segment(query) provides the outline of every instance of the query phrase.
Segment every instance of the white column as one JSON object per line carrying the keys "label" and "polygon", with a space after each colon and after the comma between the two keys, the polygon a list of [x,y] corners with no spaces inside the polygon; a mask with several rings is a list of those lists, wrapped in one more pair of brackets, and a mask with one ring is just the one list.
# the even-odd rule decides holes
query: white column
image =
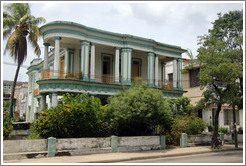
{"label": "white column", "polygon": [[177,89],[177,60],[175,57],[173,60],[173,88],[176,89]]}
{"label": "white column", "polygon": [[52,93],[52,102],[51,106],[54,107],[58,106],[57,93]]}
{"label": "white column", "polygon": [[41,97],[40,101],[41,99],[40,104],[40,112],[44,109],[46,108],[46,95],[41,95]]}
{"label": "white column", "polygon": [[91,82],[95,82],[95,43],[91,43],[91,57],[90,72],[90,80]]}
{"label": "white column", "polygon": [[132,85],[131,84],[131,70],[132,66],[131,59],[132,49],[128,48],[123,48],[122,50],[121,59],[121,63],[122,69],[121,67],[122,77],[122,84]]}
{"label": "white column", "polygon": [[178,59],[178,88],[181,89],[182,89],[182,72],[181,74],[182,68],[182,59]]}
{"label": "white column", "polygon": [[155,86],[159,87],[158,86],[158,74],[159,76],[158,69],[158,63],[159,63],[158,59],[159,55],[156,55],[155,58]]}
{"label": "white column", "polygon": [[82,69],[81,69],[83,76],[83,80],[85,81],[89,81],[89,42],[87,41],[82,41],[82,47],[81,52],[82,50],[81,55],[81,60],[82,64],[81,65]]}
{"label": "white column", "polygon": [[47,70],[48,68],[48,49],[50,45],[49,43],[44,43],[45,48],[44,53],[44,59],[43,66],[43,70]]}
{"label": "white column", "polygon": [[59,70],[60,60],[59,56],[60,48],[60,43],[61,37],[55,37],[55,50],[54,61],[54,65],[53,78],[58,78],[59,74]]}
{"label": "white column", "polygon": [[64,65],[65,63],[64,68],[64,75],[65,77],[68,73],[68,67],[69,63],[68,65],[69,62],[68,57],[69,59],[68,54],[69,56],[68,52],[69,54],[68,49],[66,49],[65,52],[65,60]]}
{"label": "white column", "polygon": [[166,63],[162,63],[162,82],[164,83],[166,79],[166,71],[165,67]]}
{"label": "white column", "polygon": [[119,84],[119,52],[120,48],[118,47],[116,47],[115,50],[115,83],[118,84]]}
{"label": "white column", "polygon": [[148,77],[148,86],[153,87],[154,85],[154,53],[150,52],[148,52],[148,67],[147,65],[148,71],[147,75]]}

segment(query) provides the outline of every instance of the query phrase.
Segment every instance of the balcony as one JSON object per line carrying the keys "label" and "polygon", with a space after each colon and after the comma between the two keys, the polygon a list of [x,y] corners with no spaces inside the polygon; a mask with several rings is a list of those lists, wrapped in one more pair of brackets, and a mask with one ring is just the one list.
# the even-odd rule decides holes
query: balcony
{"label": "balcony", "polygon": [[[81,72],[76,72],[70,73],[65,76],[64,75],[64,74],[59,73],[58,78],[53,78],[54,71],[48,70],[44,70],[42,73],[42,79],[36,82],[39,84],[39,93],[48,93],[54,91],[64,93],[68,92],[83,93],[88,93],[98,95],[112,95],[123,90],[125,88],[131,86],[129,85],[122,85],[121,81],[122,79],[120,75],[119,82],[120,83],[115,83],[115,76],[109,75],[95,75],[93,80],[91,80],[90,75],[90,73],[88,77],[89,77],[89,81],[87,80],[83,80],[83,77]],[[173,82],[158,80],[158,86],[153,86],[153,88],[160,89],[166,97],[177,97],[181,96],[184,92],[183,90],[173,89]],[[148,79],[141,78],[146,84],[147,86]],[[132,78],[132,84],[134,84],[135,78]],[[155,80],[153,80],[153,85],[155,82]]]}

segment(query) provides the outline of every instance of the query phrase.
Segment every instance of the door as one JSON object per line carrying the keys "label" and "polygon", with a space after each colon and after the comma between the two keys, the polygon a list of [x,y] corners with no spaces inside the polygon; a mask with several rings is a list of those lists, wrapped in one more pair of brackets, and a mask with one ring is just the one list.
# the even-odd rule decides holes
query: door
{"label": "door", "polygon": [[64,57],[65,56],[61,57],[60,65],[60,69],[59,78],[64,79],[65,78],[64,75]]}
{"label": "door", "polygon": [[136,77],[140,77],[140,62],[138,61],[133,61],[132,70],[132,75],[133,81]]}
{"label": "door", "polygon": [[108,83],[110,83],[111,77],[111,57],[109,56],[103,56],[103,72],[102,70],[103,77],[102,75],[103,79],[103,82]]}

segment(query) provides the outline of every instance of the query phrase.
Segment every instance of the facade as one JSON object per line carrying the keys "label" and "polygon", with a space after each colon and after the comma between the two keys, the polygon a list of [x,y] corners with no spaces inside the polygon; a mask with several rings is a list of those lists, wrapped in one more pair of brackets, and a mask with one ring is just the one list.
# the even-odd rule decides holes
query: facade
{"label": "facade", "polygon": [[17,120],[21,118],[21,119],[25,119],[26,115],[27,106],[28,92],[28,83],[26,83],[28,82],[24,83],[16,87],[15,94],[16,103],[15,112],[15,117]]}
{"label": "facade", "polygon": [[[182,64],[182,58],[181,54],[185,52],[181,47],[157,42],[153,40],[135,36],[110,32],[87,27],[83,25],[71,22],[57,21],[46,24],[40,28],[44,43],[44,59],[34,59],[31,63],[27,73],[29,77],[28,116],[28,121],[33,121],[38,113],[46,107],[57,106],[60,96],[65,93],[87,93],[91,95],[99,97],[103,99],[118,92],[131,85],[136,77],[141,77],[151,87],[160,89],[163,93],[163,97],[178,97],[183,95],[182,81],[180,72]],[[165,63],[172,61],[174,73],[172,82],[167,81],[165,75],[166,70]]]}
{"label": "facade", "polygon": [[[201,91],[198,76],[200,69],[198,66],[191,69],[188,72],[182,73],[182,84],[183,90],[187,91],[188,92],[183,95],[191,99],[191,104],[196,107],[197,102],[201,99],[203,98],[203,93],[205,89]],[[219,117],[219,127],[224,127],[229,129],[230,130],[232,129],[233,117],[232,111],[232,107],[228,105],[223,105]],[[214,125],[214,118],[217,106],[212,106],[209,108],[203,109],[200,115],[206,123],[212,126]],[[242,126],[243,126],[243,110],[238,110],[240,111],[236,111],[236,119],[237,127]],[[168,79],[172,79],[172,62],[167,64],[167,75]],[[183,64],[182,68],[184,69],[188,64],[189,59],[183,59]]]}
{"label": "facade", "polygon": [[[17,82],[16,85],[15,89],[14,102],[14,115],[17,120],[21,117],[25,116],[27,107],[27,102],[28,90],[27,92],[28,86],[28,82]],[[3,100],[5,100],[6,101],[11,99],[11,95],[13,83],[13,81],[8,81],[4,80],[3,83]]]}

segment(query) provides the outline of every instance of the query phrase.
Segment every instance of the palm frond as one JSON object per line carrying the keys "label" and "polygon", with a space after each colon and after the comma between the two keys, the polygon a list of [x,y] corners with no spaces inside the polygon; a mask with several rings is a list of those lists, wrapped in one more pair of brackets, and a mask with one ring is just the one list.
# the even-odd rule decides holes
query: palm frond
{"label": "palm frond", "polygon": [[34,18],[36,17],[32,16],[31,15],[29,22],[28,23],[29,25],[33,24],[34,25],[38,25],[42,23],[45,23],[46,22],[45,18],[41,17]]}
{"label": "palm frond", "polygon": [[34,49],[34,53],[37,55],[40,55],[41,53],[40,46],[39,48],[38,41],[38,37],[40,36],[40,32],[38,27],[35,25],[31,25],[29,34],[28,39],[28,40]]}
{"label": "palm frond", "polygon": [[[18,44],[18,40],[21,38],[22,34],[22,33],[18,27],[17,29],[15,29],[13,33],[12,33],[8,39],[5,47],[4,53],[5,55],[7,51],[12,49],[12,47],[16,45],[17,42]],[[10,56],[13,57],[14,55],[13,53],[12,55],[12,51]]]}
{"label": "palm frond", "polygon": [[10,33],[11,35],[12,29],[8,28],[4,30],[3,33],[3,39],[7,38],[8,35],[9,37]]}

